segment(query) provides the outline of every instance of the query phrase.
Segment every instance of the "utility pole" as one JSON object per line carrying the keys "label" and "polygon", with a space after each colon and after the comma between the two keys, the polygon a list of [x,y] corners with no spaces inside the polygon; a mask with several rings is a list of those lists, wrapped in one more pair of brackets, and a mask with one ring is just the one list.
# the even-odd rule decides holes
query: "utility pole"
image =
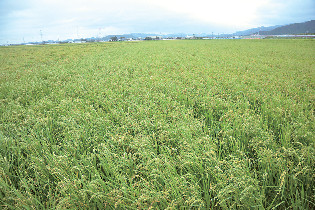
{"label": "utility pole", "polygon": [[102,41],[101,40],[101,28],[99,28],[98,38],[97,36],[98,39],[98,42]]}
{"label": "utility pole", "polygon": [[79,30],[77,25],[77,39],[79,39]]}
{"label": "utility pole", "polygon": [[42,30],[40,30],[41,42],[43,42],[43,37]]}

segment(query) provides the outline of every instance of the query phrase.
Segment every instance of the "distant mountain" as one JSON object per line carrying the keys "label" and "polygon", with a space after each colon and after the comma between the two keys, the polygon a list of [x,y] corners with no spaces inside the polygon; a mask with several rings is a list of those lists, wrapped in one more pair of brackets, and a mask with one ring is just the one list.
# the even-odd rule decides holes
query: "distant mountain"
{"label": "distant mountain", "polygon": [[280,35],[299,34],[304,34],[315,33],[315,20],[310,20],[312,21],[309,21],[301,23],[296,23],[283,26],[275,28],[275,29],[268,31],[262,31],[258,34],[263,35]]}
{"label": "distant mountain", "polygon": [[233,33],[233,36],[244,36],[253,34],[257,34],[258,32],[265,31],[270,31],[275,29],[281,26],[279,25],[274,26],[267,27],[261,26],[263,27],[254,28],[242,31],[239,31],[235,33]]}
{"label": "distant mountain", "polygon": [[[114,36],[117,41],[138,40],[143,40],[147,37],[154,36],[165,38],[174,38],[172,39],[181,38],[190,38],[194,37],[198,39],[199,38],[209,38],[207,39],[216,38],[224,38],[222,39],[239,38],[235,36],[243,36],[254,35],[259,33],[259,35],[283,35],[306,34],[315,34],[315,20],[305,22],[301,23],[297,23],[281,26],[277,25],[275,26],[265,27],[263,26],[242,31],[238,31],[232,34],[218,34],[198,33],[194,34],[184,33],[172,33],[168,34],[154,33],[137,33],[109,35],[102,37],[95,37],[75,39],[69,39],[62,41],[56,41],[52,40],[39,42],[30,42],[27,44],[48,44],[75,42],[75,43],[82,42],[90,42],[109,41],[113,40]],[[26,44],[28,43],[24,43],[22,44]]]}

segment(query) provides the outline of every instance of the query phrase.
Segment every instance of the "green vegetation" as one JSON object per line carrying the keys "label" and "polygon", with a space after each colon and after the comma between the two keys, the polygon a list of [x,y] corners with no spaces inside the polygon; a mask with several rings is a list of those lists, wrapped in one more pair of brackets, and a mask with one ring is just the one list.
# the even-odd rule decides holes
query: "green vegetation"
{"label": "green vegetation", "polygon": [[0,47],[0,208],[119,208],[123,209],[176,208],[226,209],[230,208],[253,209],[311,209],[315,209],[314,176],[315,153],[314,148],[314,106],[315,40],[190,40],[184,41],[161,41],[79,44],[73,45]]}
{"label": "green vegetation", "polygon": [[301,23],[296,23],[278,27],[270,31],[260,31],[259,34],[264,35],[279,35],[298,34],[310,34],[315,33],[315,20],[310,20],[312,21],[309,21]]}

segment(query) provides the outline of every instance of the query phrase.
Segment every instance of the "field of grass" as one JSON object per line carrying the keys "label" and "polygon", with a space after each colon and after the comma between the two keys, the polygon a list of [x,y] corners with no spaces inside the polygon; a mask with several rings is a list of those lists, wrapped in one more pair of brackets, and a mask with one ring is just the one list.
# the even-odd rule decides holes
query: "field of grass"
{"label": "field of grass", "polygon": [[181,40],[177,41],[161,41],[106,43],[0,47],[0,208],[37,208],[76,208],[163,209],[167,208],[234,209],[315,209],[315,173],[314,116],[315,40]]}

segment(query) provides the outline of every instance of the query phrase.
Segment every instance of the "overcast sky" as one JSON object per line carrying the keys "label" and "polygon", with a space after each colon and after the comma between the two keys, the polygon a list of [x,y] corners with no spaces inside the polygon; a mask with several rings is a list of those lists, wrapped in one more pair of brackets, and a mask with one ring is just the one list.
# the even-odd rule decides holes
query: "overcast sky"
{"label": "overcast sky", "polygon": [[95,37],[101,37],[112,34],[133,33],[176,33],[180,32],[187,33],[230,33],[255,27],[287,24],[307,21],[315,19],[315,0],[194,0],[99,0],[0,0],[0,44],[9,43],[17,43],[35,41],[47,40],[51,39],[55,40],[59,39]]}

